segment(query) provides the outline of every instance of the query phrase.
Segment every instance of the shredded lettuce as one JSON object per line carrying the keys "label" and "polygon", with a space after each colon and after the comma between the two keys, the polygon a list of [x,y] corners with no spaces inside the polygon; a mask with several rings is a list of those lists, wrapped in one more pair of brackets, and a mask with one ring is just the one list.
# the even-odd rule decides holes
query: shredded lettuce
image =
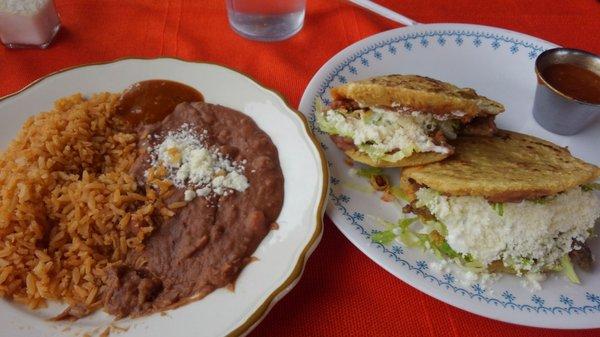
{"label": "shredded lettuce", "polygon": [[548,271],[559,272],[563,270],[562,264],[559,261],[559,263],[548,265],[542,268],[541,270],[544,271]]}
{"label": "shredded lettuce", "polygon": [[529,258],[520,257],[520,263],[521,265],[530,267],[533,266],[533,265],[535,261],[533,259]]}
{"label": "shredded lettuce", "polygon": [[317,97],[315,100],[315,110],[317,113],[325,111],[327,108],[323,101],[322,101],[320,97]]}
{"label": "shredded lettuce", "polygon": [[580,280],[575,271],[568,254],[565,254],[561,260],[562,270],[565,275],[571,282],[576,284],[580,284]]}
{"label": "shredded lettuce", "polygon": [[492,207],[496,213],[498,213],[499,216],[503,216],[504,212],[504,204],[502,203],[492,203]]}
{"label": "shredded lettuce", "polygon": [[380,243],[386,245],[392,242],[397,237],[401,236],[403,231],[407,229],[410,224],[414,222],[418,218],[407,218],[401,219],[396,223],[392,223],[387,221],[382,222],[387,226],[387,230],[383,231],[373,234],[371,238],[373,242]]}
{"label": "shredded lettuce", "polygon": [[377,125],[378,123],[382,118],[381,114],[374,114],[371,110],[367,110],[361,115],[366,124],[373,124]]}
{"label": "shredded lettuce", "polygon": [[550,264],[543,266],[536,265],[536,261],[532,258],[520,257],[516,263],[514,260],[504,260],[502,261],[505,267],[519,275],[523,273],[542,272],[562,272],[572,283],[579,284],[581,283],[568,254],[565,254],[557,264]]}
{"label": "shredded lettuce", "polygon": [[389,183],[389,179],[384,173],[382,169],[373,167],[366,167],[364,168],[360,168],[354,172],[359,176],[368,179],[371,186],[374,190],[379,191],[387,191],[390,185]]}
{"label": "shredded lettuce", "polygon": [[520,257],[514,258],[508,257],[502,260],[502,264],[507,268],[515,273],[519,274],[519,275],[525,272],[535,271],[539,270],[539,266],[535,266],[535,260],[531,258],[524,257]]}
{"label": "shredded lettuce", "polygon": [[445,238],[448,234],[448,232],[446,226],[442,223],[438,221],[426,221],[424,225],[425,225],[432,228],[431,229],[436,231],[440,234]]}
{"label": "shredded lettuce", "polygon": [[446,258],[452,258],[463,257],[453,249],[452,249],[440,232],[446,233],[447,231],[444,225],[438,222],[431,222],[431,226],[435,228],[429,233],[419,233],[410,229],[410,225],[415,222],[418,218],[410,218],[400,219],[396,224],[388,223],[388,230],[376,233],[372,237],[372,241],[384,244],[388,244],[397,238],[405,245],[412,248],[419,247],[432,250],[435,255],[441,259]]}
{"label": "shredded lettuce", "polygon": [[420,247],[424,245],[423,237],[420,237],[415,233],[411,231],[407,230],[402,230],[398,235],[398,239],[405,245],[408,247],[413,248]]}
{"label": "shredded lettuce", "polygon": [[411,201],[410,200],[400,186],[392,186],[389,190],[390,194],[391,194],[398,199],[407,202]]}
{"label": "shredded lettuce", "polygon": [[582,190],[587,192],[590,191],[596,190],[600,190],[600,183],[587,183],[589,184],[585,184],[581,185]]}
{"label": "shredded lettuce", "polygon": [[408,229],[409,226],[419,218],[413,217],[415,218],[408,218],[402,219],[398,221],[398,226],[403,229]]}
{"label": "shredded lettuce", "polygon": [[384,154],[382,157],[383,160],[390,162],[395,162],[400,160],[413,154],[417,150],[413,147],[411,146],[407,146],[402,149],[393,153],[389,154]]}
{"label": "shredded lettuce", "polygon": [[446,226],[442,223],[437,221],[429,221],[424,224],[423,230],[430,232],[425,233],[417,232],[409,227],[418,219],[418,217],[400,219],[395,223],[384,221],[382,222],[387,226],[387,230],[373,234],[372,241],[386,245],[390,243],[395,239],[399,240],[405,246],[411,248],[420,248],[431,251],[437,258],[443,260],[448,259],[452,260],[466,269],[477,273],[484,272],[486,268],[479,262],[474,259],[471,255],[458,253],[449,245],[445,239],[447,232]]}
{"label": "shredded lettuce", "polygon": [[[407,202],[411,201],[405,193],[400,186],[394,185],[389,184],[389,177],[385,175],[383,169],[379,168],[371,167],[364,167],[353,171],[358,176],[365,178],[369,181],[371,188],[362,188],[356,185],[351,184],[350,183],[348,187],[361,192],[370,193],[374,191],[382,191],[381,186],[375,186],[374,181],[375,177],[380,176],[386,181],[386,185],[383,190],[388,195],[390,195],[399,200]],[[387,199],[386,201],[391,201],[391,199]]]}
{"label": "shredded lettuce", "polygon": [[338,135],[351,138],[353,137],[353,134],[346,132],[341,131],[343,130],[338,130],[333,122],[329,122],[325,117],[325,114],[322,112],[317,112],[316,115],[317,124],[322,131],[327,133],[329,134]]}
{"label": "shredded lettuce", "polygon": [[464,268],[475,273],[482,273],[487,271],[487,267],[485,266],[480,262],[476,260],[469,254],[462,254],[459,258],[455,258],[454,261],[458,264],[462,266]]}
{"label": "shredded lettuce", "polygon": [[441,244],[436,246],[444,255],[450,257],[450,258],[454,258],[459,256],[459,254],[450,247],[448,243],[444,240]]}
{"label": "shredded lettuce", "polygon": [[392,153],[387,153],[379,147],[373,144],[361,144],[356,146],[361,152],[365,153],[370,157],[378,160],[382,160],[390,162],[395,162],[404,158],[411,155],[415,151],[415,147],[407,146],[400,150]]}
{"label": "shredded lettuce", "polygon": [[457,136],[457,132],[460,127],[460,121],[458,120],[448,120],[443,123],[439,123],[440,130],[450,139],[455,139]]}
{"label": "shredded lettuce", "polygon": [[356,170],[356,173],[358,176],[370,179],[374,176],[383,174],[383,170],[381,168],[371,167],[365,167]]}
{"label": "shredded lettuce", "polygon": [[530,201],[536,204],[541,204],[539,205],[545,204],[551,200],[551,198],[550,198],[543,197],[539,198],[531,200]]}
{"label": "shredded lettuce", "polygon": [[371,238],[373,242],[378,243],[385,245],[387,245],[391,243],[396,237],[396,234],[392,231],[394,230],[386,230],[388,231],[384,231],[373,234]]}
{"label": "shredded lettuce", "polygon": [[[473,259],[470,254],[467,254],[462,256],[462,264],[464,268],[473,272],[477,273],[481,273],[486,271],[487,269],[488,268],[478,261]],[[459,259],[459,263],[461,262]]]}
{"label": "shredded lettuce", "polygon": [[535,199],[529,200],[530,201],[536,204],[538,204],[542,205],[547,203],[555,199],[556,197],[556,195],[552,195],[554,196],[546,196]]}
{"label": "shredded lettuce", "polygon": [[[427,234],[427,239],[429,243],[430,249],[432,249],[435,254],[440,258],[448,257],[449,258],[455,258],[460,257],[460,254],[450,247],[445,238],[436,228]],[[443,224],[436,222],[437,227]]]}
{"label": "shredded lettuce", "polygon": [[373,193],[374,189],[369,185],[363,185],[355,184],[349,181],[345,181],[340,185],[351,190],[362,193]]}

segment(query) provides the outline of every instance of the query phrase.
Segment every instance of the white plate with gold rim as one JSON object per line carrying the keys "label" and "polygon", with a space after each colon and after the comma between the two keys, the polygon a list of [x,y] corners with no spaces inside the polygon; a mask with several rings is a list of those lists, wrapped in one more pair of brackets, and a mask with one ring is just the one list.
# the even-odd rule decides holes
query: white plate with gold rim
{"label": "white plate with gold rim", "polygon": [[322,152],[302,115],[289,107],[282,97],[244,75],[230,69],[212,64],[188,62],[169,58],[155,59],[124,59],[109,63],[81,66],[61,71],[40,79],[19,92],[0,99],[0,148],[5,149],[27,118],[35,113],[50,110],[56,99],[79,92],[86,94],[105,91],[120,92],[134,82],[150,79],[167,79],[181,82],[198,89],[209,103],[219,104],[238,110],[249,116],[270,136],[278,151],[285,182],[285,195],[283,208],[277,221],[279,228],[270,232],[253,255],[259,260],[248,265],[239,276],[234,292],[220,288],[203,299],[170,311],[165,315],[156,314],[136,319],[126,319],[113,323],[113,317],[101,311],[74,322],[51,322],[46,319],[59,313],[63,306],[52,302],[47,309],[32,311],[5,300],[0,300],[0,323],[3,335],[14,337],[27,336],[69,336],[100,333],[112,324],[128,330],[118,332],[124,336],[235,336],[244,335],[257,325],[275,303],[291,290],[301,276],[306,260],[319,242],[322,232],[322,217],[327,188],[327,169]]}
{"label": "white plate with gold rim", "polygon": [[[325,150],[330,166],[330,200],[326,212],[343,234],[365,254],[395,276],[414,287],[444,302],[479,315],[507,322],[538,327],[574,329],[600,327],[600,267],[591,273],[580,272],[582,285],[574,285],[560,275],[554,275],[544,282],[542,291],[533,292],[522,286],[515,277],[508,276],[486,288],[480,284],[464,285],[459,282],[458,271],[452,268],[447,271],[435,271],[434,255],[405,247],[397,243],[387,246],[371,243],[372,232],[380,229],[369,216],[395,221],[402,214],[397,204],[381,202],[378,195],[366,194],[347,187],[365,183],[360,178],[350,175],[342,154],[326,135],[315,128],[314,110],[315,99],[319,98],[326,103],[330,100],[329,91],[332,87],[359,79],[393,73],[416,74],[437,78],[464,87],[474,88],[481,94],[503,103],[507,110],[496,119],[500,128],[530,134],[569,148],[573,155],[596,165],[600,165],[599,139],[600,135],[600,118],[578,135],[568,137],[552,134],[536,124],[531,113],[536,83],[534,60],[539,53],[556,45],[524,34],[486,26],[462,24],[425,24],[396,29],[371,36],[348,47],[333,57],[318,71],[310,82],[301,100],[300,109],[309,119]],[[600,241],[597,237],[589,242],[596,257],[600,256]],[[388,170],[389,175],[398,177],[398,171]]]}

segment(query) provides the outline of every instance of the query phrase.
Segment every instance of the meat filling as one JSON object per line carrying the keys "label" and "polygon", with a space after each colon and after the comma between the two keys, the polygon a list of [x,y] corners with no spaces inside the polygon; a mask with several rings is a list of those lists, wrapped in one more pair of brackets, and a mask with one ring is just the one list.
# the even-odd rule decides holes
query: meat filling
{"label": "meat filling", "polygon": [[494,135],[497,131],[497,129],[494,116],[487,116],[483,117],[474,117],[471,121],[464,125],[460,133],[460,134],[474,136],[490,136]]}
{"label": "meat filling", "polygon": [[351,138],[347,137],[340,136],[334,135],[330,135],[331,140],[332,140],[337,147],[343,151],[349,151],[356,150],[358,149]]}
{"label": "meat filling", "polygon": [[416,200],[413,200],[413,201],[403,207],[402,209],[404,213],[412,213],[420,217],[422,220],[427,221],[436,220],[435,218],[426,207],[417,207],[416,204]]}
{"label": "meat filling", "polygon": [[330,108],[333,109],[344,109],[348,111],[351,111],[360,109],[360,106],[357,101],[345,99],[340,99],[342,100],[336,100],[331,103]]}
{"label": "meat filling", "polygon": [[[569,254],[572,263],[576,264],[582,269],[586,271],[591,271],[593,264],[593,257],[590,248],[584,243],[574,240],[573,243],[574,248]],[[576,246],[579,249],[575,249]]]}

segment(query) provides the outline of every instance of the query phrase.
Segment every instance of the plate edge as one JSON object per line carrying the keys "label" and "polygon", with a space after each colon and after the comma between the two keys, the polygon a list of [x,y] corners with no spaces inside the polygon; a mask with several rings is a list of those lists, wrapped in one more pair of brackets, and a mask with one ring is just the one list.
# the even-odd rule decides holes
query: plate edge
{"label": "plate edge", "polygon": [[[321,75],[321,77],[327,77],[326,69],[335,65],[334,59],[339,58],[344,59],[340,54],[349,52],[354,46],[368,39],[377,39],[386,34],[390,34],[407,30],[418,29],[417,27],[422,27],[434,30],[439,26],[443,26],[457,28],[463,27],[481,30],[490,29],[496,30],[505,34],[512,34],[517,36],[521,39],[530,39],[537,43],[547,45],[550,47],[560,47],[560,45],[540,38],[535,36],[501,27],[492,26],[467,23],[449,23],[442,22],[438,23],[430,23],[413,26],[400,27],[377,33],[357,41],[339,51],[335,54],[320,67],[310,80],[301,98],[299,105],[299,110],[310,112],[311,101],[312,97],[307,96],[310,87],[316,87],[318,83],[317,74]],[[459,309],[479,316],[509,324],[545,329],[570,330],[586,329],[585,330],[600,328],[600,326],[587,326],[583,327],[579,326],[550,326],[534,325],[526,323],[519,323],[512,321],[505,320],[475,312],[467,309],[463,306],[459,306],[449,303],[428,291],[425,291],[401,279],[375,259],[371,257],[369,253],[364,252],[362,247],[358,241],[356,243],[346,235],[332,219],[339,231],[357,248],[379,266],[389,273],[403,282],[425,294],[434,298],[444,303]]]}
{"label": "plate edge", "polygon": [[123,57],[112,60],[88,63],[67,67],[47,74],[31,82],[19,90],[0,97],[0,103],[5,100],[16,96],[34,87],[43,81],[56,75],[80,68],[104,65],[133,60],[146,61],[172,60],[186,63],[210,65],[219,67],[236,73],[253,83],[265,91],[275,95],[286,108],[293,112],[303,125],[305,132],[313,146],[313,150],[317,153],[320,161],[322,174],[322,186],[319,200],[316,210],[316,228],[312,235],[300,254],[292,271],[279,287],[272,291],[263,302],[243,323],[227,333],[226,337],[236,337],[245,335],[252,330],[278,301],[277,297],[287,290],[290,291],[301,276],[306,262],[318,244],[322,235],[324,224],[323,219],[329,187],[329,172],[324,153],[320,146],[316,137],[311,131],[306,116],[298,110],[293,108],[279,92],[261,84],[251,76],[238,70],[217,63],[189,61],[178,57]]}

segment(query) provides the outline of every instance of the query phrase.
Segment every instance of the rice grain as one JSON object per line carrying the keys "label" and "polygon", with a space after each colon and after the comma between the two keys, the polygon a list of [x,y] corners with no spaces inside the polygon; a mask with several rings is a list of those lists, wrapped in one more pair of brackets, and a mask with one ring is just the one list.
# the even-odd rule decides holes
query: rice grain
{"label": "rice grain", "polygon": [[28,119],[4,153],[0,154],[0,296],[37,308],[44,306],[46,300],[62,300],[72,306],[97,307],[105,280],[107,267],[122,260],[130,249],[141,249],[144,240],[154,229],[151,218],[155,213],[164,216],[174,215],[156,195],[167,195],[168,186],[158,180],[159,194],[150,189],[140,190],[129,170],[137,155],[137,134],[119,124],[113,117],[119,94],[101,93],[87,99],[78,94],[58,100],[51,111],[41,113]]}

